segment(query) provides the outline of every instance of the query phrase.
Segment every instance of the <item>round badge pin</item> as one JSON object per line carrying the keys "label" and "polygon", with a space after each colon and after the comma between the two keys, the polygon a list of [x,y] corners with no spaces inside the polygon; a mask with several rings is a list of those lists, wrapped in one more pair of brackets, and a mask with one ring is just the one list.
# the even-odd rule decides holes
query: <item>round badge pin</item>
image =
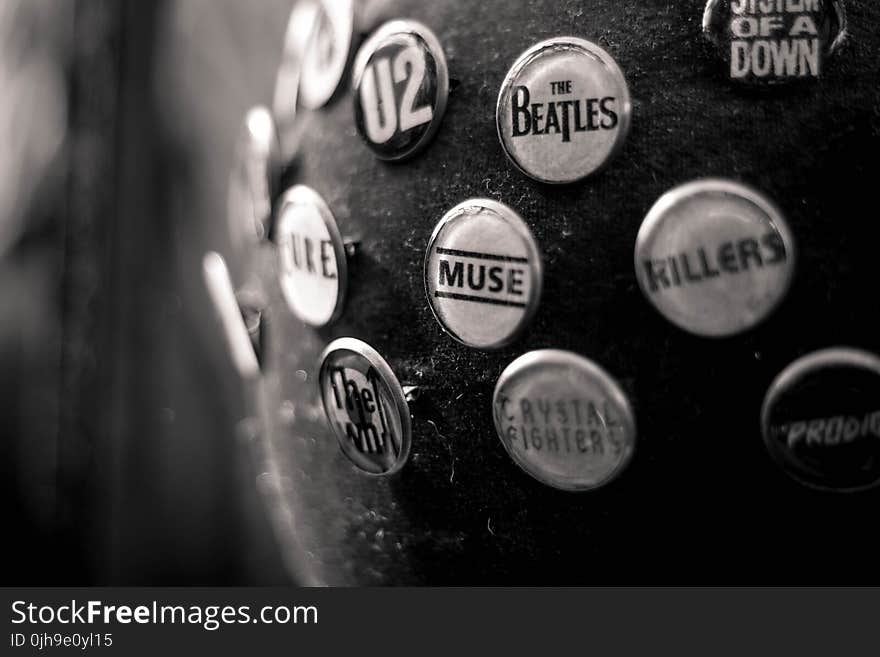
{"label": "round badge pin", "polygon": [[407,460],[411,445],[411,419],[403,389],[386,361],[368,344],[353,338],[341,338],[330,343],[322,353],[319,381],[325,414],[344,454],[363,472],[373,475],[390,475],[400,470]]}
{"label": "round badge pin", "polygon": [[345,245],[332,212],[322,197],[314,189],[298,184],[286,192],[281,199],[275,233],[278,254],[280,286],[284,297],[291,311],[309,326],[323,327],[338,319],[343,309],[347,290],[348,274]]}
{"label": "round badge pin", "polygon": [[629,401],[618,383],[596,363],[574,353],[557,350],[541,350],[528,353],[511,362],[499,378],[493,395],[493,413],[495,428],[504,447],[513,460],[531,476],[549,486],[566,491],[587,491],[603,486],[619,476],[633,456],[636,440],[636,423]]}
{"label": "round badge pin", "polygon": [[279,156],[277,136],[272,115],[266,107],[258,106],[249,110],[244,119],[235,149],[235,160],[231,174],[228,195],[228,210],[230,234],[233,246],[240,249],[248,248],[268,236],[271,213],[272,195],[279,169]]}
{"label": "round badge pin", "polygon": [[781,211],[763,195],[747,186],[729,180],[707,179],[677,187],[660,198],[647,215],[639,231],[635,248],[635,269],[639,286],[650,303],[673,324],[696,335],[718,338],[733,335],[757,325],[775,309],[788,292],[795,271],[795,250],[792,235]]}
{"label": "round badge pin", "polygon": [[579,181],[601,170],[622,147],[628,133],[631,116],[631,99],[624,74],[610,54],[596,44],[574,37],[558,37],[535,44],[518,58],[504,80],[497,102],[496,117],[498,135],[505,153],[517,168],[530,177],[542,183],[563,184]]}
{"label": "round badge pin", "polygon": [[399,161],[411,157],[426,147],[438,130],[446,108],[449,86],[447,63],[441,44],[430,29],[418,22],[409,20],[395,20],[382,25],[363,45],[355,58],[353,79],[355,123],[362,139],[378,158],[389,161]]}
{"label": "round badge pin", "polygon": [[353,44],[355,20],[353,0],[317,0],[317,13],[312,22],[312,31],[303,55],[300,79],[299,102],[308,109],[318,109],[328,103],[335,93],[344,76]]}
{"label": "round badge pin", "polygon": [[798,359],[783,371],[770,386],[764,401],[761,420],[764,439],[770,453],[789,475],[808,486],[831,491],[852,491],[870,488],[880,483],[880,356],[856,349],[841,347],[818,351]]}
{"label": "round badge pin", "polygon": [[297,109],[303,62],[318,15],[318,4],[313,1],[299,1],[294,4],[288,20],[280,63],[276,78],[272,106],[283,154],[285,160],[291,160],[296,154],[298,145],[297,124]]}
{"label": "round badge pin", "polygon": [[716,46],[727,68],[729,78],[734,82],[755,85],[779,85],[794,82],[818,79],[825,69],[827,61],[843,42],[846,34],[846,13],[842,0],[709,0],[704,10],[703,32]]}
{"label": "round badge pin", "polygon": [[542,263],[538,247],[526,224],[516,212],[504,204],[486,199],[472,199],[459,204],[450,210],[436,226],[428,244],[424,265],[425,289],[430,308],[443,329],[452,337],[466,346],[481,349],[495,349],[508,345],[520,335],[534,316],[540,301],[542,289]]}

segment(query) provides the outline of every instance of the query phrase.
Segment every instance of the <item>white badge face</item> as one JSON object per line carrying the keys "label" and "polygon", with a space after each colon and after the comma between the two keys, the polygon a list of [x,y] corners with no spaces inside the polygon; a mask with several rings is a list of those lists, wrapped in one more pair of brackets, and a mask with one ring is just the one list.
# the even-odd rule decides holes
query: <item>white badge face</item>
{"label": "white badge face", "polygon": [[228,211],[232,244],[237,250],[252,249],[253,245],[267,237],[271,210],[272,192],[278,167],[278,144],[274,121],[268,109],[260,106],[249,110],[243,122],[235,150],[235,160],[231,174],[228,195]]}
{"label": "white badge face", "polygon": [[767,317],[786,295],[794,275],[795,255],[793,240],[782,214],[770,201],[754,190],[735,182],[722,180],[702,180],[682,186],[665,194],[649,212],[638,234],[635,252],[635,265],[638,282],[647,299],[668,319],[681,328],[698,335],[713,337],[729,336],[751,328]]}
{"label": "white badge face", "polygon": [[493,414],[496,430],[506,450],[516,463],[537,480],[555,488],[571,491],[586,491],[602,486],[619,476],[633,455],[636,438],[636,425],[629,402],[617,383],[596,364],[574,353],[555,350],[541,350],[525,354],[509,365],[498,380],[493,397]]}
{"label": "white badge face", "polygon": [[441,326],[454,338],[468,346],[483,349],[501,348],[518,337],[532,318],[539,304],[542,288],[542,271],[541,258],[534,240],[524,221],[510,208],[500,203],[485,199],[473,199],[459,204],[447,213],[434,230],[426,254],[424,271],[426,292],[430,307]]}
{"label": "white badge face", "polygon": [[345,248],[333,215],[323,199],[311,188],[301,185],[291,188],[282,198],[275,235],[278,250],[280,285],[285,298],[292,312],[304,322],[315,327],[322,327],[336,320],[343,308],[347,282],[347,268]]}
{"label": "white badge face", "polygon": [[319,0],[317,7],[318,11],[303,59],[300,83],[300,101],[307,109],[317,109],[325,105],[335,93],[345,73],[353,40],[354,20],[353,0]]}
{"label": "white badge face", "polygon": [[344,454],[361,470],[371,475],[389,475],[401,469],[408,458],[411,442],[411,420],[403,390],[386,361],[369,345],[353,338],[341,338],[328,345],[321,357],[320,382],[322,400],[326,416]]}
{"label": "white badge face", "polygon": [[497,130],[505,153],[522,172],[540,182],[560,184],[578,181],[600,170],[623,145],[629,128],[631,112],[630,96],[624,75],[612,57],[596,44],[573,37],[559,37],[539,43],[528,50],[516,61],[503,83],[496,110]]}

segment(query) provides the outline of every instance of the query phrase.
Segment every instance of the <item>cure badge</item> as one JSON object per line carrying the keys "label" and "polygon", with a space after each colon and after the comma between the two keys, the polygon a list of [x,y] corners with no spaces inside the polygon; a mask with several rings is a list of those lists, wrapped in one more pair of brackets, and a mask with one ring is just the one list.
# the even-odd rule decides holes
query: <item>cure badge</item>
{"label": "cure badge", "polygon": [[372,475],[389,475],[401,469],[408,458],[411,442],[411,422],[408,407],[403,390],[388,364],[374,349],[365,343],[352,338],[341,338],[328,345],[322,355],[319,379],[323,404],[327,419],[345,455],[361,470]]}
{"label": "cure badge", "polygon": [[636,276],[642,292],[661,314],[681,328],[697,335],[712,337],[730,336],[748,329],[760,322],[781,302],[788,290],[794,274],[795,255],[792,237],[782,214],[770,201],[754,190],[732,181],[708,179],[690,183],[674,189],[660,198],[648,214],[639,231],[635,249]]}
{"label": "cure badge", "polygon": [[353,0],[310,0],[317,3],[317,14],[313,20],[311,34],[303,56],[300,81],[299,102],[308,109],[317,109],[323,106],[332,98],[344,75],[348,61],[354,37],[354,9]]}
{"label": "cure badge", "polygon": [[560,37],[537,43],[518,58],[505,78],[499,95],[496,112],[497,132],[506,155],[523,173],[540,182],[561,184],[578,181],[600,170],[623,145],[629,128],[631,111],[630,95],[624,75],[612,57],[596,44],[575,37]]}
{"label": "cure badge", "polygon": [[525,354],[509,365],[498,380],[493,396],[493,413],[495,426],[502,443],[515,462],[534,478],[552,487],[569,491],[585,491],[607,484],[621,473],[633,454],[636,440],[636,425],[630,405],[619,385],[596,364],[574,353],[555,350],[542,350]]}
{"label": "cure badge", "polygon": [[850,491],[868,488],[880,483],[880,359],[875,355],[848,348],[833,348],[813,353],[794,362],[777,377],[767,393],[762,410],[762,428],[765,442],[772,456],[790,476],[811,487],[836,491]]}
{"label": "cure badge", "polygon": [[709,0],[704,12],[703,30],[707,37],[716,44],[728,68],[730,80],[757,85],[773,85],[818,78],[823,72],[827,58],[841,45],[846,31],[846,16],[842,0]]}
{"label": "cure badge", "polygon": [[472,199],[455,206],[438,223],[429,241],[424,264],[425,288],[431,310],[445,331],[455,339],[468,346],[481,349],[499,348],[508,344],[519,336],[534,315],[539,304],[542,287],[542,271],[541,258],[534,239],[524,221],[510,208],[500,203],[485,199]]}
{"label": "cure badge", "polygon": [[445,111],[449,86],[447,66],[444,53],[438,39],[426,26],[413,21],[397,20],[385,24],[376,31],[361,48],[355,60],[353,77],[355,122],[361,137],[379,159],[396,161],[411,157],[427,145],[436,133]]}
{"label": "cure badge", "polygon": [[322,327],[338,319],[344,304],[347,286],[347,266],[345,246],[332,213],[322,197],[310,187],[299,185],[287,191],[281,200],[275,234],[278,251],[280,285],[285,299],[292,312],[303,321],[313,327]]}

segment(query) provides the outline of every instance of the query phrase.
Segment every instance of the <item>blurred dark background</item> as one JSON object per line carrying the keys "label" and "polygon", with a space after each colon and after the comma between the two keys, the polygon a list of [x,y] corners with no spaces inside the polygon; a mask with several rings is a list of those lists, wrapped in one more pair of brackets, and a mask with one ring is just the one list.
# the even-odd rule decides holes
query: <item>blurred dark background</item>
{"label": "blurred dark background", "polygon": [[2,584],[257,584],[287,582],[254,481],[258,473],[237,427],[246,414],[240,382],[232,373],[200,293],[199,257],[208,247],[222,249],[226,231],[210,231],[210,221],[225,222],[225,188],[237,126],[249,104],[269,101],[282,40],[288,2],[276,2],[278,11],[251,11],[249,3],[207,0],[174,2],[131,0],[0,0],[0,140],[6,150],[0,170],[0,395],[4,420],[0,459],[6,540]]}

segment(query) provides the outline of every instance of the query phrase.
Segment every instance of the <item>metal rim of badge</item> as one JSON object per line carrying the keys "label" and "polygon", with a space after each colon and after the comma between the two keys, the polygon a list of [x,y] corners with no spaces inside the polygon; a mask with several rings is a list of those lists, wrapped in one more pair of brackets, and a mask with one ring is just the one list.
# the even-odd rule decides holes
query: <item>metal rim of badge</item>
{"label": "metal rim of badge", "polygon": [[[415,77],[407,78],[413,81],[407,88],[401,103],[410,101],[410,108],[400,107],[398,112],[396,97],[390,104],[394,110],[394,130],[385,141],[378,143],[369,136],[369,129],[356,120],[356,126],[361,137],[379,159],[390,161],[401,161],[412,157],[424,149],[436,135],[445,114],[449,91],[449,81],[448,66],[443,48],[438,38],[429,28],[417,21],[400,19],[388,22],[379,27],[360,48],[354,62],[352,84],[357,119],[359,106],[364,112],[362,97],[362,82],[373,57],[380,49],[396,41],[412,40],[433,59],[436,90],[433,102],[413,110],[412,106],[417,100],[418,91],[424,86],[426,72],[422,70],[422,80],[415,86]],[[409,74],[414,75],[415,60],[398,57],[395,62],[392,82],[390,65],[383,70],[387,75],[388,89],[393,92],[393,84],[404,81],[409,63]],[[415,142],[387,152],[379,147],[408,131],[420,127],[426,123],[427,127]],[[430,107],[430,118],[401,131],[404,114],[409,122],[417,121]],[[387,113],[389,105],[384,99],[376,102]],[[385,128],[392,126],[387,115]],[[374,82],[372,88],[378,87],[381,91],[382,85]]]}
{"label": "metal rim of badge", "polygon": [[[624,73],[612,56],[597,44],[577,37],[555,37],[535,44],[520,55],[513,64],[503,81],[496,105],[496,126],[498,137],[507,158],[526,176],[546,184],[568,184],[580,181],[604,169],[622,149],[627,137],[631,121],[632,107],[629,89]],[[615,98],[619,98],[615,138],[597,164],[590,163],[566,175],[553,176],[521,161],[508,137],[504,116],[516,83],[524,72],[536,61],[546,54],[555,54],[564,51],[570,51],[598,63],[617,88]],[[553,148],[554,153],[558,158],[559,148]],[[548,154],[547,161],[554,159],[552,154]]]}
{"label": "metal rim of badge", "polygon": [[[313,20],[311,33],[303,59],[299,83],[299,101],[302,106],[314,110],[323,107],[334,95],[344,76],[354,40],[355,20],[353,0],[312,0],[317,2],[317,13]],[[326,62],[316,62],[315,57],[324,56],[329,48],[330,54]]]}
{"label": "metal rim of badge", "polygon": [[[839,50],[847,38],[848,32],[848,23],[847,14],[843,0],[818,0],[821,4],[829,3],[836,22],[837,32],[823,50],[824,56],[831,56]],[[717,11],[721,6],[723,2],[729,2],[733,0],[707,0],[702,19],[702,30],[706,38],[729,53],[729,44],[719,39],[714,26]],[[798,71],[797,75],[789,74],[786,76],[801,79],[810,77],[811,70]],[[765,29],[772,32],[782,29],[778,22],[768,23]],[[744,75],[738,77],[730,76],[738,81],[748,81],[748,76]],[[772,75],[769,80],[773,84],[781,81]],[[821,72],[821,66],[812,76],[817,77]],[[798,66],[807,66],[802,61]],[[740,0],[745,4],[748,0]],[[772,33],[764,36],[771,37]],[[778,9],[775,14],[781,13]],[[758,30],[762,29],[759,24]],[[813,11],[804,9],[803,11]],[[803,57],[794,60],[803,59]]]}
{"label": "metal rim of badge", "polygon": [[[618,478],[630,462],[635,451],[637,436],[636,421],[629,399],[615,379],[596,363],[576,353],[560,350],[548,349],[529,352],[516,359],[507,366],[497,381],[493,395],[493,420],[496,432],[506,452],[519,467],[539,482],[557,489],[572,492],[580,492],[594,490],[608,484]],[[623,444],[617,458],[599,471],[579,475],[568,475],[552,472],[550,467],[536,460],[529,460],[524,454],[536,454],[536,449],[514,449],[506,438],[513,425],[506,429],[502,409],[509,400],[505,391],[512,386],[516,386],[520,377],[527,376],[535,369],[539,371],[557,367],[561,371],[562,388],[570,393],[574,385],[572,373],[576,372],[605,396],[605,401],[613,405],[618,418],[614,425],[621,427]],[[575,433],[575,449],[582,452],[581,446],[594,448],[593,437],[586,444],[586,436]],[[571,438],[567,433],[563,438],[554,433],[554,437],[560,447],[563,439],[568,443]],[[608,428],[607,420],[600,414],[596,417]],[[558,409],[551,406],[549,413],[557,413]],[[578,426],[580,426],[580,411],[577,411]],[[528,437],[522,436],[523,441],[528,442]],[[602,409],[607,415],[607,408]]]}
{"label": "metal rim of badge", "polygon": [[240,249],[263,240],[268,236],[272,212],[271,205],[277,181],[280,154],[276,128],[271,112],[263,106],[255,106],[248,111],[242,123],[241,130],[235,149],[235,160],[231,174],[227,200],[230,234],[233,246]]}
{"label": "metal rim of badge", "polygon": [[[779,305],[788,293],[794,277],[797,257],[792,234],[781,210],[761,193],[741,183],[723,179],[703,179],[684,184],[665,193],[653,206],[642,223],[635,243],[634,262],[637,282],[644,296],[659,313],[679,328],[703,337],[728,337],[750,329],[768,317]],[[750,210],[752,215],[758,214],[770,232],[753,239],[743,234],[741,242],[731,244],[732,236],[716,246],[717,254],[715,259],[707,257],[708,240],[699,230],[718,231],[721,220],[731,232],[746,220],[757,223],[745,213]],[[713,196],[719,202],[744,204],[736,217],[714,212],[677,216],[688,203],[695,203],[704,196],[704,202],[711,205]],[[670,254],[662,254],[662,260],[656,260],[655,242],[667,232],[672,237],[692,241],[686,249],[682,244]],[[767,269],[758,249],[768,244],[774,248],[775,269]],[[663,272],[663,282],[656,282],[657,277],[645,273],[644,263],[663,262]],[[739,299],[733,293],[731,284],[721,291],[708,287],[710,278],[721,284],[730,279],[741,287]],[[742,279],[742,270],[735,271],[736,263],[730,264],[731,253],[742,261],[752,278]],[[688,256],[698,255],[702,272],[694,276]],[[756,281],[749,260],[761,260],[761,281]],[[681,228],[683,218],[691,222],[688,231]],[[766,289],[756,290],[756,282],[765,284]],[[741,286],[742,281],[753,283],[748,287]],[[739,220],[735,228],[732,219]]]}
{"label": "metal rim of badge", "polygon": [[[880,391],[880,357],[872,353],[849,347],[832,347],[807,354],[791,363],[773,380],[765,396],[761,411],[761,432],[769,453],[788,475],[803,485],[819,490],[838,492],[856,492],[871,489],[880,484],[880,467],[875,468],[874,480],[855,484],[835,485],[817,480],[823,474],[814,467],[809,467],[800,462],[790,447],[784,451],[773,438],[772,414],[781,400],[790,395],[797,395],[799,385],[812,376],[821,374],[835,368],[848,368],[869,376],[874,380],[874,388]],[[880,422],[875,422],[880,412],[880,397],[877,397],[874,409],[869,418],[876,423],[868,427],[875,432],[880,431]],[[880,433],[870,437],[865,431],[862,438],[880,444]],[[863,428],[868,420],[860,418],[851,418],[862,421],[855,423]],[[827,429],[829,418],[819,418]],[[838,427],[843,430],[843,415]],[[808,403],[812,410],[817,404]],[[876,454],[870,459],[876,463]],[[846,394],[851,395],[853,391],[849,390]],[[817,426],[816,433],[822,429]]]}
{"label": "metal rim of badge", "polygon": [[[320,357],[319,383],[321,390],[322,403],[326,417],[344,455],[363,472],[372,476],[386,476],[394,474],[401,470],[407,461],[411,450],[412,430],[409,408],[404,391],[391,367],[375,349],[361,340],[346,337],[337,339],[327,345]],[[333,384],[327,380],[333,356],[343,351],[361,359],[377,372],[378,377],[387,391],[395,413],[400,423],[400,446],[398,452],[390,466],[374,468],[376,461],[357,448],[350,436],[333,422],[334,411],[328,398],[328,390]],[[375,408],[380,416],[380,422],[385,421],[383,407],[380,402]],[[378,396],[378,388],[374,388],[374,394]],[[364,403],[359,398],[357,404]]]}
{"label": "metal rim of badge", "polygon": [[[488,350],[501,348],[510,344],[522,335],[534,317],[540,304],[543,285],[543,263],[536,242],[524,220],[511,208],[499,202],[488,199],[470,199],[457,205],[447,212],[436,226],[428,242],[424,262],[424,276],[425,292],[431,312],[444,331],[459,343],[469,347]],[[445,230],[461,219],[470,220],[485,213],[500,220],[521,245],[525,256],[513,258],[509,255],[489,254],[483,252],[473,253],[456,249],[450,251],[450,255],[465,258],[471,256],[476,259],[504,263],[516,262],[528,265],[529,293],[524,303],[515,307],[522,308],[522,314],[507,331],[490,339],[479,341],[464,334],[467,327],[456,325],[447,314],[438,308],[439,297],[430,275],[434,255]],[[448,301],[458,303],[476,303],[475,295],[462,295],[475,298],[468,300],[447,296]],[[483,303],[499,306],[508,304],[498,300],[486,299]],[[465,277],[462,266],[462,284]],[[467,317],[462,322],[467,324]]]}
{"label": "metal rim of badge", "polygon": [[[296,185],[284,193],[280,201],[274,235],[278,253],[279,280],[283,295],[291,312],[307,324],[315,328],[326,326],[336,321],[341,315],[346,301],[348,282],[348,266],[345,245],[334,216],[326,202],[318,192],[305,185]],[[319,315],[313,314],[308,300],[300,297],[304,288],[296,284],[294,273],[286,262],[285,246],[284,242],[293,229],[292,220],[288,218],[291,211],[298,207],[304,207],[317,213],[330,243],[335,262],[336,293],[335,298],[329,309]],[[293,249],[304,247],[295,243]],[[325,255],[322,243],[320,255]]]}

